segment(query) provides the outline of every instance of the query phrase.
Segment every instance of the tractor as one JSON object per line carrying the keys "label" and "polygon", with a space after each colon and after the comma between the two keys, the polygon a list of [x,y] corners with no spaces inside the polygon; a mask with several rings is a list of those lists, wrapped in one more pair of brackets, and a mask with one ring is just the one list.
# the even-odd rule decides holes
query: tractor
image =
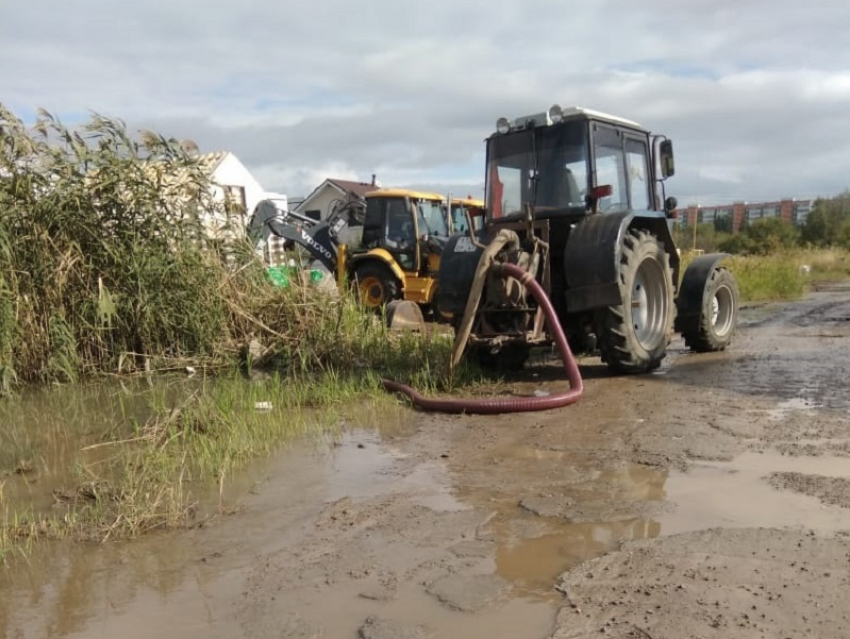
{"label": "tractor", "polygon": [[340,286],[352,285],[356,287],[361,303],[368,308],[377,310],[395,301],[402,300],[415,303],[427,310],[433,310],[441,252],[450,235],[451,222],[445,199],[438,194],[396,189],[381,189],[366,194],[364,198],[354,197],[337,202],[327,220],[318,221],[290,212],[278,212],[271,203],[261,202],[250,224],[249,233],[257,238],[266,230],[299,247],[333,274]]}
{"label": "tractor", "polygon": [[633,121],[580,107],[562,108],[556,104],[545,112],[512,119],[500,118],[486,142],[485,213],[481,227],[451,237],[444,248],[439,273],[439,307],[453,317],[456,334],[453,364],[468,353],[486,367],[513,368],[522,367],[532,347],[552,343],[552,334],[541,309],[517,278],[500,276],[499,264],[515,264],[544,288],[573,352],[598,353],[605,364],[615,373],[643,373],[657,368],[663,360],[674,330],[680,332],[691,351],[719,351],[730,345],[736,326],[740,294],[733,276],[722,264],[725,254],[705,254],[693,260],[680,279],[680,256],[670,232],[677,206],[675,197],[665,197],[665,181],[675,173],[672,142],[665,136],[652,134]]}

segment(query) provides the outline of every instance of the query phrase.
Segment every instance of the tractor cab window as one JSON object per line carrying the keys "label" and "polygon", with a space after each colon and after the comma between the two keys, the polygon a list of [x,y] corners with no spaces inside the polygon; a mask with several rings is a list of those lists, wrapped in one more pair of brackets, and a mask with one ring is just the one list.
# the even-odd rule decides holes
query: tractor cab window
{"label": "tractor cab window", "polygon": [[446,237],[449,235],[447,222],[445,216],[442,202],[431,200],[420,200],[417,205],[419,232],[420,236],[425,235],[430,235],[442,237]]}
{"label": "tractor cab window", "polygon": [[611,187],[611,195],[599,199],[598,207],[601,212],[618,211],[624,211],[629,209],[626,160],[624,153],[622,132],[613,128],[596,126],[594,138],[595,172],[596,172],[595,186],[603,186],[607,185]]}
{"label": "tractor cab window", "polygon": [[629,190],[631,195],[631,207],[635,210],[650,210],[650,188],[647,155],[647,146],[645,141],[630,138],[626,140],[626,152],[628,167]]}
{"label": "tractor cab window", "polygon": [[412,250],[416,239],[412,215],[407,198],[371,198],[367,202],[363,227],[362,242],[366,248],[384,247],[395,250],[402,249]]}
{"label": "tractor cab window", "polygon": [[493,136],[488,141],[486,208],[491,219],[521,214],[530,204],[536,213],[555,212],[559,213],[584,212],[588,183],[587,121],[573,121]]}
{"label": "tractor cab window", "polygon": [[595,186],[611,186],[611,196],[600,198],[598,205],[600,212],[634,210],[648,210],[652,208],[652,175],[648,162],[647,141],[630,132],[601,124],[595,124],[594,132]]}

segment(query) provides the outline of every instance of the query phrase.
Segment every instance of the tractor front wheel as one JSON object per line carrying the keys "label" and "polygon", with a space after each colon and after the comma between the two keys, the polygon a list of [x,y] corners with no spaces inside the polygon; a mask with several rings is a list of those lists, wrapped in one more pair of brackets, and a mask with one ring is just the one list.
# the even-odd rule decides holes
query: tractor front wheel
{"label": "tractor front wheel", "polygon": [[618,373],[642,373],[657,368],[665,356],[672,329],[673,317],[673,295],[672,274],[667,253],[662,242],[645,230],[631,228],[624,238],[619,263],[618,282],[622,303],[616,306],[607,307],[599,312],[597,320],[597,337],[602,358],[610,369]]}
{"label": "tractor front wheel", "polygon": [[736,327],[739,303],[739,294],[736,282],[731,273],[726,268],[715,268],[706,284],[701,308],[699,325],[696,330],[683,333],[683,337],[688,348],[696,352],[710,352],[724,350],[731,341]]}
{"label": "tractor front wheel", "polygon": [[358,298],[361,304],[370,309],[378,310],[387,304],[395,300],[401,299],[401,283],[387,267],[380,264],[368,263],[355,268],[355,279]]}

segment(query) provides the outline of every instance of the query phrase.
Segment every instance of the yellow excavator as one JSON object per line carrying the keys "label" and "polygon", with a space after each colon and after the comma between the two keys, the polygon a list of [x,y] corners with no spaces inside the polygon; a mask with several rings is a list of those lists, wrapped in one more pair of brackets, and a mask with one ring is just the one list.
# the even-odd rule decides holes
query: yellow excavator
{"label": "yellow excavator", "polygon": [[453,214],[456,210],[468,224],[469,217],[466,207],[475,205],[475,201],[453,200],[451,206],[441,194],[402,189],[379,189],[366,194],[364,199],[354,198],[338,203],[327,220],[318,222],[295,213],[279,211],[271,203],[261,202],[252,219],[249,230],[253,235],[272,233],[302,248],[334,275],[340,287],[351,284],[356,288],[361,304],[376,310],[398,300],[414,302],[439,319],[440,315],[434,304],[441,253],[453,229]]}
{"label": "yellow excavator", "polygon": [[362,303],[368,307],[377,308],[397,300],[413,301],[428,310],[433,310],[433,302],[437,287],[437,278],[442,250],[452,232],[445,200],[441,194],[397,189],[383,189],[367,193],[360,242],[340,244],[338,273],[345,273],[350,281],[355,283]]}

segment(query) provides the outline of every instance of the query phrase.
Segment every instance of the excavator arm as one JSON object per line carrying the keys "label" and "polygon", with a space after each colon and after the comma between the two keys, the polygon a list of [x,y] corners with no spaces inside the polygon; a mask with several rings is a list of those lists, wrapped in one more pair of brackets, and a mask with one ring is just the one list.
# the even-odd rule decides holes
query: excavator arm
{"label": "excavator arm", "polygon": [[257,240],[267,237],[270,233],[301,246],[314,258],[319,261],[332,273],[336,273],[339,259],[339,233],[348,223],[349,217],[357,215],[363,205],[361,200],[355,199],[339,203],[326,221],[320,221],[289,211],[281,211],[269,200],[261,201],[257,206],[249,224],[248,235]]}
{"label": "excavator arm", "polygon": [[330,225],[326,222],[320,223],[311,228],[304,225],[297,225],[278,218],[272,218],[267,223],[268,227],[273,234],[297,244],[302,247],[313,257],[321,262],[330,272],[335,273],[337,265],[337,257],[339,246],[335,236],[331,231]]}

